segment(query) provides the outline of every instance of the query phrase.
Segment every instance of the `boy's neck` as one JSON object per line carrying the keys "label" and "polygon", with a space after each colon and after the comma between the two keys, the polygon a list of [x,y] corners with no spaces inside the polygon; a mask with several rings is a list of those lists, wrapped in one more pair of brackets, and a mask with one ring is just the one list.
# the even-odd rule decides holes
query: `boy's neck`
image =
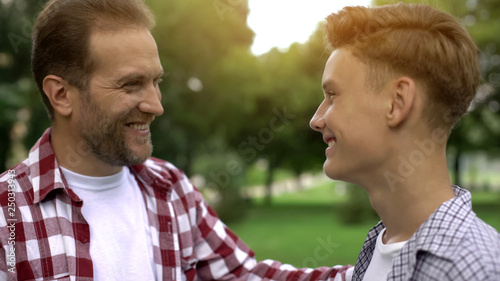
{"label": "boy's neck", "polygon": [[405,177],[403,181],[400,181],[393,185],[378,184],[365,187],[369,194],[371,204],[387,228],[383,240],[384,243],[393,243],[408,240],[417,230],[424,221],[443,203],[454,197],[454,192],[449,177],[444,150],[443,153],[437,153],[430,157],[426,158],[425,162],[414,169],[413,173]]}

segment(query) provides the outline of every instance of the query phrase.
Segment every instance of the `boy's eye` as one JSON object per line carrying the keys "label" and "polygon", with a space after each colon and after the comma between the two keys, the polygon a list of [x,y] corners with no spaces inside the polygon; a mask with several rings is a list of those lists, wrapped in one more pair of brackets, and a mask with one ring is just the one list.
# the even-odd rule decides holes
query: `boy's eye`
{"label": "boy's eye", "polygon": [[334,93],[327,93],[326,99],[327,97],[327,99],[330,103],[333,102],[334,98],[336,94]]}

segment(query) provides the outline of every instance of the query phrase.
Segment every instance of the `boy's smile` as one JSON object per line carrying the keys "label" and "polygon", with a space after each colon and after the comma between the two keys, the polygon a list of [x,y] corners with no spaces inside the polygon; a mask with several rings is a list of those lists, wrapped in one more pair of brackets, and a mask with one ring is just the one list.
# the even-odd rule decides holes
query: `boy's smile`
{"label": "boy's smile", "polygon": [[325,152],[327,158],[324,164],[324,171],[331,179],[359,182],[359,176],[363,176],[377,168],[383,156],[384,116],[381,105],[381,95],[368,86],[366,80],[366,66],[347,49],[341,48],[334,51],[326,64],[323,77],[323,89],[325,98],[318,108],[310,123],[311,128],[323,134],[323,140],[328,146]]}

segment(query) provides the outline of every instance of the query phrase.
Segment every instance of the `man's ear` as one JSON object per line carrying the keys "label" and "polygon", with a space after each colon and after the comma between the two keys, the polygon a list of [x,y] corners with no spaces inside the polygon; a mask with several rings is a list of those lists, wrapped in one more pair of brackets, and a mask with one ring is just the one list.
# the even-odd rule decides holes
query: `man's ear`
{"label": "man's ear", "polygon": [[73,110],[73,100],[70,92],[72,88],[64,79],[58,76],[53,75],[49,75],[44,78],[43,83],[43,90],[48,99],[49,99],[54,111],[65,117],[70,116]]}
{"label": "man's ear", "polygon": [[390,110],[387,114],[387,119],[389,127],[396,127],[402,124],[409,118],[413,108],[415,104],[416,92],[416,87],[415,83],[412,78],[406,77],[400,77],[393,82],[390,95]]}

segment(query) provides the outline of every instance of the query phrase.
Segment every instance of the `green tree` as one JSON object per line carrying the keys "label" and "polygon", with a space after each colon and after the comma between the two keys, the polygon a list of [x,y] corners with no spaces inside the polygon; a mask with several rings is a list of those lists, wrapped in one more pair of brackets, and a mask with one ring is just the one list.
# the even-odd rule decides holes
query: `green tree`
{"label": "green tree", "polygon": [[0,170],[6,170],[6,161],[12,151],[12,143],[11,134],[13,125],[19,121],[18,114],[19,110],[23,108],[27,109],[28,115],[32,116],[31,121],[28,125],[28,131],[25,141],[29,146],[33,145],[40,134],[34,134],[33,131],[43,131],[48,123],[48,119],[45,113],[44,108],[33,80],[31,77],[30,62],[31,44],[31,32],[34,20],[36,15],[43,5],[44,1],[32,3],[25,0],[17,0],[15,1],[0,1],[0,115],[0,130],[2,133],[0,136]]}
{"label": "green tree", "polygon": [[[226,96],[219,95],[219,91],[225,87],[224,83],[215,84],[213,79],[221,75],[218,62],[234,53],[234,49],[249,49],[253,38],[253,33],[246,25],[248,10],[246,1],[240,1],[237,5],[231,6],[221,15],[220,7],[213,4],[217,2],[198,0],[175,0],[171,1],[152,0],[148,1],[156,15],[157,23],[154,33],[158,46],[163,66],[167,74],[165,81],[161,86],[165,111],[164,117],[159,118],[153,123],[155,151],[155,155],[168,159],[190,174],[190,170],[194,160],[207,138],[220,130],[221,121],[217,119],[218,109],[223,103],[238,95],[238,91]],[[233,112],[240,112],[233,107],[241,105],[232,103]]]}
{"label": "green tree", "polygon": [[295,43],[284,52],[274,49],[260,57],[265,75],[263,84],[265,90],[257,98],[257,110],[251,120],[259,120],[260,131],[265,129],[273,118],[277,110],[286,113],[290,117],[279,131],[274,132],[272,140],[266,142],[263,136],[262,141],[266,145],[262,145],[260,157],[267,160],[268,166],[265,184],[266,188],[266,204],[271,204],[272,185],[276,168],[287,168],[294,172],[298,179],[303,172],[320,169],[325,157],[323,152],[325,147],[321,135],[309,128],[309,121],[322,99],[321,80],[324,65],[328,57],[324,49],[322,29],[318,28],[305,44]]}

